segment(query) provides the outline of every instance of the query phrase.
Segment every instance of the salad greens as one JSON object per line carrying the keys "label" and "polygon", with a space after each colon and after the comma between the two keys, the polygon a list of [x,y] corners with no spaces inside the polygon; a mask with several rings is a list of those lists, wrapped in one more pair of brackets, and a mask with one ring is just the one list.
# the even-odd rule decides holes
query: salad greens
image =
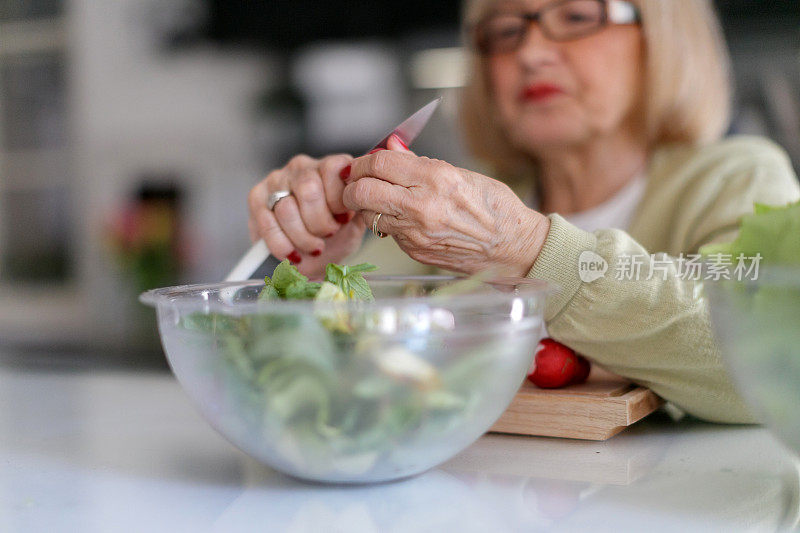
{"label": "salad greens", "polygon": [[[359,475],[374,467],[380,459],[410,452],[400,445],[418,441],[429,443],[418,453],[430,453],[430,439],[443,438],[456,427],[467,433],[481,404],[480,397],[488,390],[511,390],[508,386],[493,380],[514,379],[525,371],[511,372],[504,366],[520,358],[500,356],[518,348],[520,340],[510,337],[475,343],[474,339],[460,349],[460,356],[444,365],[452,348],[440,333],[453,328],[453,314],[443,308],[435,311],[450,313],[450,322],[430,320],[429,328],[392,337],[381,331],[379,316],[360,311],[347,301],[373,301],[373,294],[363,274],[377,269],[374,265],[341,266],[329,263],[323,282],[313,282],[284,260],[267,279],[257,298],[270,303],[261,311],[238,316],[196,313],[183,318],[182,327],[202,337],[194,345],[211,346],[217,356],[209,358],[219,367],[212,373],[222,376],[230,419],[245,417],[239,431],[246,433],[242,441],[266,443],[288,469],[318,475]],[[279,300],[314,299],[313,314],[280,307]],[[403,319],[417,325],[414,314]]]}
{"label": "salad greens", "polygon": [[[275,269],[271,279],[268,275],[265,279],[265,286],[259,296],[261,300],[280,299],[308,299],[317,297],[323,285],[322,283],[309,282],[308,278],[300,273],[288,260],[284,260]],[[331,284],[340,290],[346,299],[354,299],[368,301],[374,300],[370,287],[363,277],[363,273],[373,271],[378,268],[374,265],[365,263],[349,267],[330,263],[326,268],[325,283]],[[328,300],[339,300],[339,294],[327,289],[321,299]]]}
{"label": "salad greens", "polygon": [[716,254],[730,254],[735,257],[742,253],[746,257],[753,257],[759,252],[764,263],[772,265],[785,265],[800,264],[800,201],[784,206],[771,206],[760,204],[755,204],[754,213],[743,217],[741,221],[739,235],[733,242],[709,245],[699,249],[702,255],[710,256]]}
{"label": "salad greens", "polygon": [[374,297],[368,284],[363,277],[363,273],[373,271],[378,268],[374,265],[365,263],[350,267],[331,263],[327,265],[326,272],[325,281],[333,284],[340,288],[347,298],[368,301],[373,301]]}
{"label": "salad greens", "polygon": [[[701,248],[700,252],[713,261],[718,254],[728,254],[734,258],[741,255],[746,258],[753,258],[760,253],[762,266],[768,267],[785,267],[793,265],[800,265],[800,201],[783,206],[770,206],[756,203],[753,214],[742,217],[739,234],[735,240],[729,243],[713,244]],[[792,288],[772,278],[753,280],[753,287],[743,287],[739,280],[730,280],[723,283],[730,294],[731,301],[758,314],[767,314],[782,317],[796,315],[798,304],[798,286]],[[782,319],[772,325],[780,326],[785,320]]]}
{"label": "salad greens", "polygon": [[749,258],[761,254],[761,266],[778,268],[747,283],[732,279],[715,282],[710,288],[711,314],[717,337],[742,391],[756,401],[752,404],[789,444],[800,450],[800,418],[797,407],[800,402],[800,389],[797,385],[800,374],[800,281],[796,278],[800,261],[800,201],[783,206],[755,205],[754,213],[742,218],[738,237],[733,242],[706,246],[699,251],[713,261],[716,254],[727,254]]}
{"label": "salad greens", "polygon": [[[760,253],[761,263],[764,267],[800,265],[800,201],[783,206],[771,206],[755,203],[753,214],[742,217],[739,234],[735,240],[729,243],[713,244],[701,248],[699,252],[713,261],[718,254],[728,254],[734,258],[741,255],[746,258],[753,258]],[[797,288],[790,290],[782,283],[775,283],[774,280],[764,279],[759,281],[752,294],[736,280],[732,280],[728,283],[731,294],[738,294],[737,300],[740,304],[757,312],[767,312],[771,314],[795,314],[798,306]]]}

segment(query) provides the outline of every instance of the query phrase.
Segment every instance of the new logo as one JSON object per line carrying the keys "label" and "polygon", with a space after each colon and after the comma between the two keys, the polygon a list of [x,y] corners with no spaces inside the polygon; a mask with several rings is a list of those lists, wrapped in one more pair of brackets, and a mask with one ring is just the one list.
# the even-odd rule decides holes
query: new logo
{"label": "new logo", "polygon": [[578,262],[579,276],[582,281],[588,283],[592,282],[605,276],[608,269],[608,263],[604,258],[592,251],[584,251],[580,254]]}

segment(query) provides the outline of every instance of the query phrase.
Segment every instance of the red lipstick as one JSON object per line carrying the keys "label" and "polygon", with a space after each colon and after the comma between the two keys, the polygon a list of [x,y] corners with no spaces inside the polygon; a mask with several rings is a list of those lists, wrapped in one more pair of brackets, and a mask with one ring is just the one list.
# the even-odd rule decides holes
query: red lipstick
{"label": "red lipstick", "polygon": [[545,100],[553,96],[564,93],[564,91],[559,87],[555,85],[546,83],[538,83],[540,84],[529,85],[522,90],[520,94],[520,100],[527,101],[537,102]]}

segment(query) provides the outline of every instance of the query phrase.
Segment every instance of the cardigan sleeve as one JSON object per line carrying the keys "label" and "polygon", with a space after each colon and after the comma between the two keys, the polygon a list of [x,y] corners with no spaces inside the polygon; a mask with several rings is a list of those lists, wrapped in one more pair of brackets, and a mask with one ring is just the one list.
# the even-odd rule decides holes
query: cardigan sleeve
{"label": "cardigan sleeve", "polygon": [[[702,282],[684,274],[680,257],[656,253],[651,264],[650,254],[661,250],[648,250],[624,231],[613,229],[586,232],[570,224],[559,215],[550,215],[551,227],[545,243],[528,275],[556,283],[562,290],[548,302],[545,317],[549,334],[610,371],[644,385],[690,414],[712,421],[732,423],[748,423],[756,421],[735,388],[723,364],[722,356],[712,334],[706,300],[703,295]],[[684,254],[694,254],[704,244],[735,239],[739,217],[752,211],[754,202],[787,203],[800,197],[796,178],[789,164],[780,157],[741,159],[741,164],[726,163],[706,171],[712,174],[706,179],[700,179],[682,195],[681,213],[693,218],[682,238]],[[579,262],[583,257],[608,266],[605,273],[595,279],[580,275]]]}
{"label": "cardigan sleeve", "polygon": [[[551,229],[546,243],[529,276],[554,282],[562,288],[559,296],[548,303],[545,317],[549,334],[610,371],[644,385],[691,414],[713,421],[737,423],[754,421],[727,374],[712,335],[705,302],[700,290],[700,282],[682,279],[677,259],[664,255],[659,258],[660,272],[651,276],[647,251],[622,230],[607,230],[587,233],[571,225],[557,215],[551,215]],[[607,266],[605,275],[589,282],[579,279],[578,259],[585,250],[601,258]],[[619,268],[630,258],[642,258],[637,278],[621,277]]]}

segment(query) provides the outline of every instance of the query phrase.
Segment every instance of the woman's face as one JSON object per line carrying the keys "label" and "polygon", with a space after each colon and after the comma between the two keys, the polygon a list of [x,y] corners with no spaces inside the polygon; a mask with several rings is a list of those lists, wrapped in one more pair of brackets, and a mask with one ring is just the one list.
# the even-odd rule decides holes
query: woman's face
{"label": "woman's face", "polygon": [[[621,133],[635,133],[642,82],[643,43],[639,27],[634,25],[609,25],[594,34],[573,41],[555,42],[544,37],[537,23],[533,23],[520,47],[512,52],[488,56],[489,85],[503,126],[512,141],[519,149],[534,155],[546,149],[555,149],[584,144],[593,138]],[[550,2],[539,0],[500,2],[497,7],[534,12]]]}

